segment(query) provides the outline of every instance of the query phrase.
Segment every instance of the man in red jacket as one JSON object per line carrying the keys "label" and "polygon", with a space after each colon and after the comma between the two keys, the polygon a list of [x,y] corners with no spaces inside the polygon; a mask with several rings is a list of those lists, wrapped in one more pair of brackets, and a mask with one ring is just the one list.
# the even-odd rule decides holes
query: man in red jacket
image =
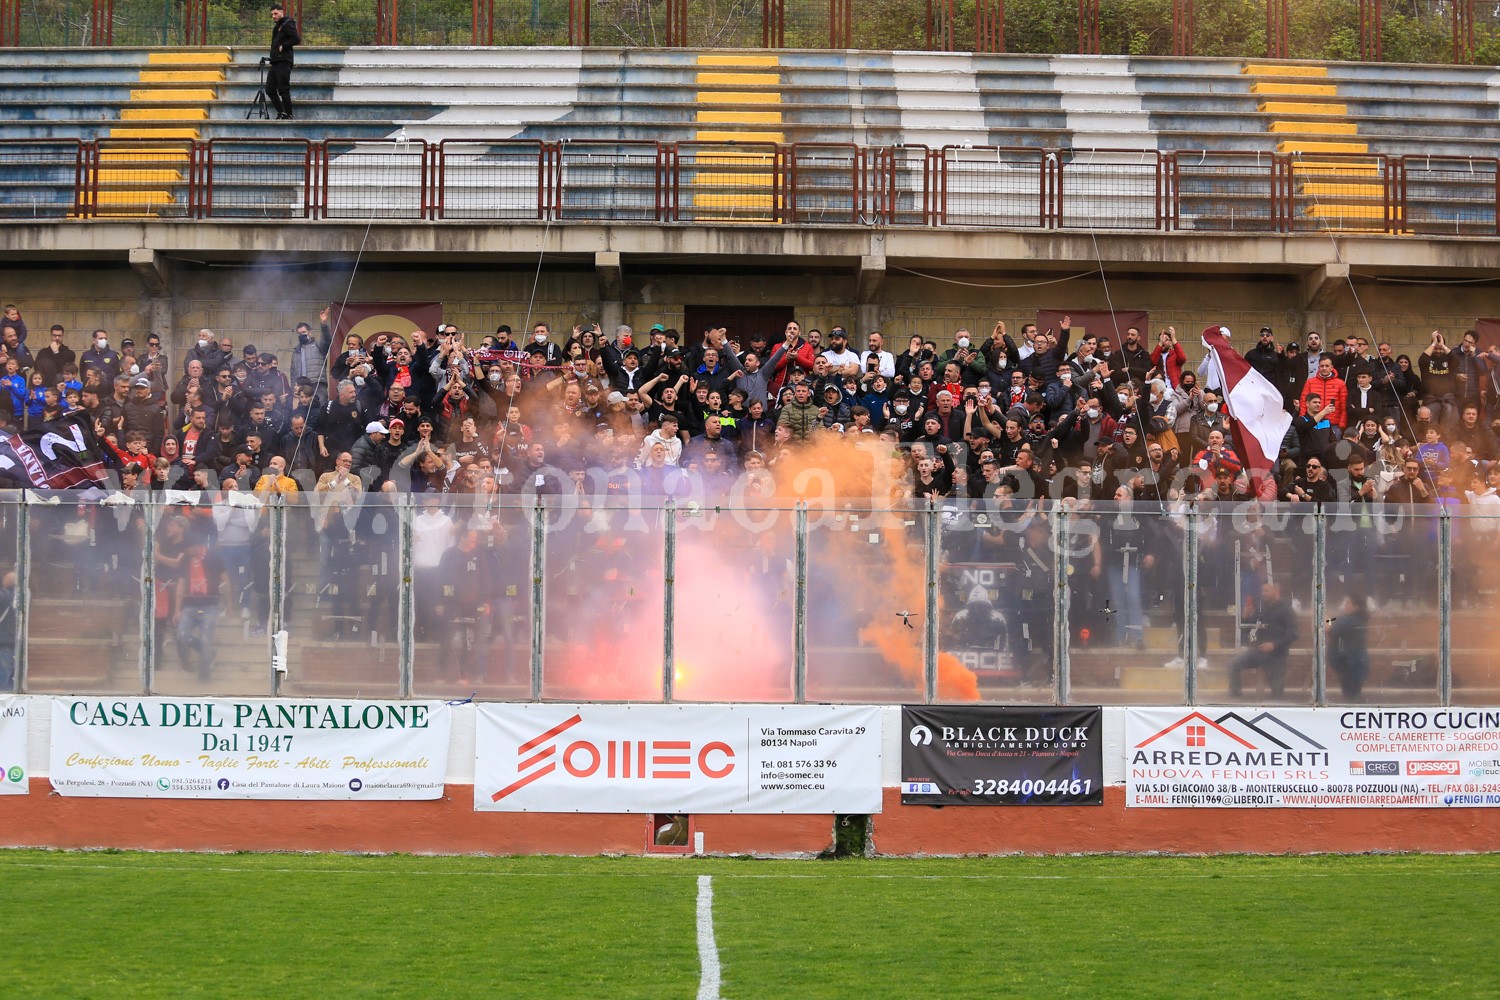
{"label": "man in red jacket", "polygon": [[1342,431],[1347,427],[1347,408],[1348,392],[1346,384],[1335,372],[1334,365],[1331,357],[1325,356],[1319,360],[1315,376],[1307,381],[1302,390],[1300,412],[1304,415],[1308,413],[1308,397],[1317,395],[1325,405],[1332,405],[1333,409],[1328,418],[1331,423]]}
{"label": "man in red jacket", "polygon": [[802,339],[800,324],[792,320],[786,325],[784,342],[776,347],[764,366],[770,371],[769,394],[773,399],[777,397],[792,371],[798,367],[804,372],[811,371],[815,363],[817,352],[811,343]]}

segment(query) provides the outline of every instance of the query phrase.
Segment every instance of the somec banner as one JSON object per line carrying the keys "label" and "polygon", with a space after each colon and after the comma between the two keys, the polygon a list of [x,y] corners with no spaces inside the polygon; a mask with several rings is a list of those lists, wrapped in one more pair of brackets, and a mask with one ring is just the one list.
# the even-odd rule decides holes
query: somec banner
{"label": "somec banner", "polygon": [[49,776],[56,792],[71,796],[286,799],[435,799],[443,794],[452,710],[443,702],[390,702],[319,700],[223,700],[54,698]]}
{"label": "somec banner", "polygon": [[0,697],[0,794],[26,794],[28,790],[27,774],[28,754],[28,730],[27,705],[22,699],[13,697]]}
{"label": "somec banner", "polygon": [[1126,718],[1126,805],[1145,807],[1421,807],[1500,806],[1500,710],[1461,708],[1267,708],[1129,709]]}
{"label": "somec banner", "polygon": [[877,813],[881,811],[880,718],[875,708],[753,705],[626,705],[486,704],[477,706],[475,810],[610,813]]}
{"label": "somec banner", "polygon": [[905,706],[902,712],[902,802],[906,805],[1103,805],[1103,778],[1101,736],[1102,713],[1099,708],[1029,708],[962,706]]}

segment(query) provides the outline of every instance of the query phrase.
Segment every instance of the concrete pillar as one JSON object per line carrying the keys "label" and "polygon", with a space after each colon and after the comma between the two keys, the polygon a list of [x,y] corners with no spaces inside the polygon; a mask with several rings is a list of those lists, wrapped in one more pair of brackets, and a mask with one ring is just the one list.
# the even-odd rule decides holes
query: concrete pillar
{"label": "concrete pillar", "polygon": [[855,344],[863,346],[865,335],[879,329],[879,300],[886,274],[886,260],[884,252],[883,237],[878,234],[872,244],[872,253],[861,256],[857,282],[855,309],[857,329],[853,332]]}
{"label": "concrete pillar", "polygon": [[[175,330],[175,300],[170,296],[154,296],[150,298],[149,333],[159,337],[164,349],[176,356],[176,352],[183,349],[188,345],[177,343],[174,338]],[[137,348],[144,354],[144,342]]]}
{"label": "concrete pillar", "polygon": [[595,253],[595,267],[598,280],[600,312],[598,322],[605,335],[612,337],[615,328],[625,321],[625,312],[622,259],[619,252],[605,251]]}
{"label": "concrete pillar", "polygon": [[[128,255],[129,264],[141,281],[143,289],[150,298],[149,331],[160,338],[164,346],[174,350],[181,347],[173,341],[174,321],[174,304],[172,290],[173,271],[170,262],[149,248],[130,248]],[[144,350],[143,342],[140,347]]]}

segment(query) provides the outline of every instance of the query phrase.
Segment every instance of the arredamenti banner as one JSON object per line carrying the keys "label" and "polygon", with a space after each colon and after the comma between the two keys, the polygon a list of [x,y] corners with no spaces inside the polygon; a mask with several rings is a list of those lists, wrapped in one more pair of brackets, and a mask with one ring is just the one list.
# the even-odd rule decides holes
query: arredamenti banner
{"label": "arredamenti banner", "polygon": [[1447,807],[1500,806],[1500,708],[1343,708],[1130,708],[1126,714],[1126,803],[1131,807]]}

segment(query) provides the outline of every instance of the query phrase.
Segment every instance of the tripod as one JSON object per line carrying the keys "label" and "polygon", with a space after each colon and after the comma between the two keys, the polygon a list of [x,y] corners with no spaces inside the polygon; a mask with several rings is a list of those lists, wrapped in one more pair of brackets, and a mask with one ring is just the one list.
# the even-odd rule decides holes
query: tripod
{"label": "tripod", "polygon": [[247,111],[246,120],[256,117],[266,121],[272,117],[266,88],[268,71],[269,57],[261,57],[259,63],[260,78],[259,83],[259,88],[255,96],[251,108]]}

